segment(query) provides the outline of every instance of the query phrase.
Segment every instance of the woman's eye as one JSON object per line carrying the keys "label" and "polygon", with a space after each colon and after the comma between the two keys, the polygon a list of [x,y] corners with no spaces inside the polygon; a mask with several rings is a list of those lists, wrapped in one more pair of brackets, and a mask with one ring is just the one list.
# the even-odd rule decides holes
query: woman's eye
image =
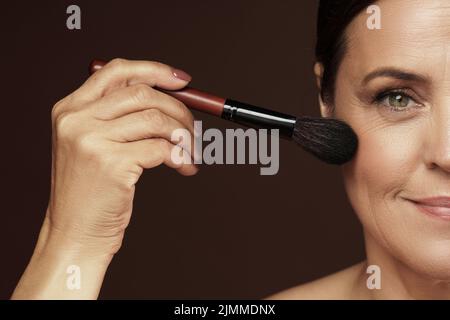
{"label": "woman's eye", "polygon": [[387,93],[382,96],[378,99],[377,99],[379,103],[385,106],[390,108],[392,111],[399,112],[405,111],[410,108],[417,105],[417,104],[411,97],[406,94],[397,92],[390,92],[392,93]]}
{"label": "woman's eye", "polygon": [[389,105],[396,108],[403,108],[407,107],[410,101],[410,98],[402,95],[400,94],[392,94],[388,96],[389,100]]}

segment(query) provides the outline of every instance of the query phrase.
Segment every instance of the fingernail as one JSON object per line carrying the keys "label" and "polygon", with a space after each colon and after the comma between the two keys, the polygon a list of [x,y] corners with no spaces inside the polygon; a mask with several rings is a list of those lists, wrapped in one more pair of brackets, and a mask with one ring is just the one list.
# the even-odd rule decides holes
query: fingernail
{"label": "fingernail", "polygon": [[182,70],[176,68],[172,68],[173,75],[177,78],[185,81],[190,82],[192,78],[189,74]]}

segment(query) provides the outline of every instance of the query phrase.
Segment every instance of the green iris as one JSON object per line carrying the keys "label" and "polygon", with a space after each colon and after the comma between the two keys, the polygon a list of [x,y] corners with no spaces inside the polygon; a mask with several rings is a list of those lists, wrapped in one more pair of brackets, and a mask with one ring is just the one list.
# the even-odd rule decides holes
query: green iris
{"label": "green iris", "polygon": [[389,105],[394,108],[399,109],[406,108],[408,105],[410,101],[410,98],[404,95],[396,93],[394,93],[389,95]]}

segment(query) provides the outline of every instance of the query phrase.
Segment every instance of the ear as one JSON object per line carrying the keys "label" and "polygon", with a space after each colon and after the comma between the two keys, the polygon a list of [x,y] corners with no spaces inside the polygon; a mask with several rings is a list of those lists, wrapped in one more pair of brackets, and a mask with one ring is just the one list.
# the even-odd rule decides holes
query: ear
{"label": "ear", "polygon": [[[331,117],[333,116],[333,112],[332,107],[325,104],[322,98],[321,94],[319,94],[318,98],[320,107],[320,112],[322,117],[327,118]],[[316,83],[320,93],[321,87],[323,72],[323,66],[321,63],[317,62],[314,65],[314,72],[316,79]]]}
{"label": "ear", "polygon": [[332,107],[329,106],[324,103],[320,94],[318,96],[320,108],[320,112],[322,117],[325,118],[331,118],[334,116]]}

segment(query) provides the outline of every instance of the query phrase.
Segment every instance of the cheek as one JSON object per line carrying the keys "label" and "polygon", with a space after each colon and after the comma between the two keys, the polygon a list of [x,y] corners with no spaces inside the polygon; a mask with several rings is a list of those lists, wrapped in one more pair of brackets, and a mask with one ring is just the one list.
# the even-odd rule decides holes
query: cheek
{"label": "cheek", "polygon": [[335,117],[342,119],[348,123],[354,130],[358,137],[359,144],[357,154],[352,161],[343,166],[344,178],[351,194],[357,194],[358,199],[367,203],[376,199],[385,199],[394,196],[405,187],[409,178],[420,162],[420,153],[424,132],[422,122],[413,119],[408,121],[396,121],[394,115],[389,114],[379,106],[361,105],[360,101],[349,92],[348,86],[338,87],[341,93],[336,100]]}
{"label": "cheek", "polygon": [[409,183],[420,163],[421,137],[421,129],[413,124],[399,123],[391,123],[365,109],[365,114],[357,111],[350,114],[344,114],[340,116],[351,125],[357,134],[359,141],[358,151],[354,159],[342,167],[346,189],[351,203],[366,230],[381,241],[386,241],[392,232],[401,237],[403,225],[401,215],[394,214],[402,209],[398,196],[408,189]]}
{"label": "cheek", "polygon": [[383,125],[376,121],[361,122],[361,118],[348,117],[343,119],[353,127],[359,138],[359,149],[354,159],[342,167],[346,191],[352,206],[359,218],[364,228],[364,232],[370,235],[378,245],[417,272],[422,273],[437,279],[450,279],[450,235],[448,225],[435,224],[419,213],[406,201],[402,197],[417,194],[431,187],[423,157],[428,133],[430,129],[426,122],[416,121]]}
{"label": "cheek", "polygon": [[418,140],[416,140],[406,131],[402,128],[397,127],[382,127],[373,129],[355,128],[359,139],[359,148],[355,159],[346,167],[345,171],[350,173],[350,177],[357,185],[365,190],[370,191],[372,195],[385,196],[401,189],[407,182],[409,176],[415,168],[418,162],[417,159],[420,149],[417,144]]}

